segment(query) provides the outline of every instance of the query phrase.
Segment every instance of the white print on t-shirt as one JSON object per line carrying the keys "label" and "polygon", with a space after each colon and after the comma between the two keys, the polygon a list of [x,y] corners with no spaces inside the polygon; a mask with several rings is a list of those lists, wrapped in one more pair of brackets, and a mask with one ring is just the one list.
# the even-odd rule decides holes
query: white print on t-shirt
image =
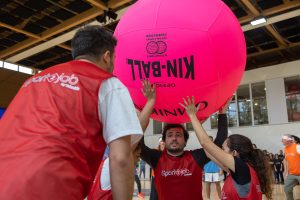
{"label": "white print on t-shirt", "polygon": [[290,156],[294,157],[296,155],[293,153],[286,153],[285,155],[286,157]]}
{"label": "white print on t-shirt", "polygon": [[260,185],[256,185],[256,189],[258,193],[261,193],[262,192],[261,189]]}
{"label": "white print on t-shirt", "polygon": [[80,87],[75,85],[79,82],[78,76],[77,78],[74,74],[70,75],[65,75],[65,73],[61,73],[61,74],[56,73],[52,74],[48,73],[48,74],[41,76],[36,76],[28,80],[24,83],[23,87],[27,87],[29,84],[34,83],[46,82],[53,83],[57,84],[58,83],[63,87],[73,90],[78,91],[80,90]]}
{"label": "white print on t-shirt", "polygon": [[172,176],[190,176],[192,175],[192,171],[191,173],[187,168],[183,169],[175,169],[167,171],[166,170],[162,170],[161,174],[163,177]]}

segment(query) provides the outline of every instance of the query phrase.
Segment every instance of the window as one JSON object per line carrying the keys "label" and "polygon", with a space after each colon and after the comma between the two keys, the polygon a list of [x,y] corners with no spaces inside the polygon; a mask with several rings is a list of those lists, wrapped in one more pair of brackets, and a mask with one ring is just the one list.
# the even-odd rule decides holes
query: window
{"label": "window", "polygon": [[[235,100],[236,96],[234,93],[234,95],[227,110],[227,114],[228,124],[229,127],[236,127],[237,125],[237,113],[236,104]],[[217,112],[210,116],[211,123],[211,127],[212,129],[217,128],[218,122],[218,112]]]}
{"label": "window", "polygon": [[189,131],[194,131],[192,124],[193,123],[186,123],[186,130]]}
{"label": "window", "polygon": [[237,122],[237,114],[236,99],[236,94],[234,94],[234,95],[231,102],[230,103],[230,104],[227,111],[228,125],[230,127],[236,127],[238,123]]}
{"label": "window", "polygon": [[3,67],[3,61],[0,61],[0,67]]}
{"label": "window", "polygon": [[153,120],[153,134],[161,134],[163,129],[162,128],[163,123],[158,121]]}
{"label": "window", "polygon": [[214,114],[210,116],[211,124],[211,129],[213,129],[217,128],[218,118],[218,113],[217,112],[215,113]]}
{"label": "window", "polygon": [[237,93],[238,113],[239,125],[240,126],[251,126],[252,124],[251,106],[251,102],[250,95],[249,85],[242,85],[238,88]]}
{"label": "window", "polygon": [[254,125],[267,124],[268,124],[268,114],[267,109],[266,94],[265,83],[263,82],[258,82],[260,83],[255,83],[251,84],[252,98],[253,102],[252,107],[253,105],[254,124]]}
{"label": "window", "polygon": [[285,86],[286,102],[287,106],[288,120],[289,122],[300,121],[300,76],[296,76],[292,77],[286,78],[284,80]]}

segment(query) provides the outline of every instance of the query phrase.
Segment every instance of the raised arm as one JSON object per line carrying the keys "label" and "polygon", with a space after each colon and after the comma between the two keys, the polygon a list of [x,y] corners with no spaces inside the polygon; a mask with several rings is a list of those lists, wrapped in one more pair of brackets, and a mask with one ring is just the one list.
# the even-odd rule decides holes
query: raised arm
{"label": "raised arm", "polygon": [[197,112],[199,108],[196,108],[195,103],[194,97],[190,98],[190,97],[185,98],[187,99],[183,99],[183,103],[180,103],[181,106],[185,108],[188,115],[190,119],[198,139],[203,148],[220,163],[225,167],[231,169],[234,173],[235,171],[234,159],[233,156],[225,152],[211,141],[206,132],[197,118],[196,113]]}
{"label": "raised arm", "polygon": [[144,80],[142,83],[143,87],[142,90],[143,95],[147,98],[147,102],[139,115],[139,119],[143,132],[145,131],[148,125],[151,112],[152,112],[156,99],[156,88],[154,83],[152,86],[149,80]]}
{"label": "raised arm", "polygon": [[225,104],[226,105],[222,106],[219,110],[218,119],[218,130],[217,135],[214,141],[215,144],[221,148],[222,146],[222,145],[228,136],[228,128],[227,117],[226,112],[230,104],[232,98],[229,98]]}

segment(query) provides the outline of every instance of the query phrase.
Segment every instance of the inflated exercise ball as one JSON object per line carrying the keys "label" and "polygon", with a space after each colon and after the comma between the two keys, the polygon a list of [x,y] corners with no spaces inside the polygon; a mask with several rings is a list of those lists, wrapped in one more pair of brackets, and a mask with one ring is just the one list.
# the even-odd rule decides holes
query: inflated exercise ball
{"label": "inflated exercise ball", "polygon": [[235,91],[238,86],[244,71],[246,60],[246,47],[243,33],[238,21],[230,9],[220,0],[186,0],[182,1],[172,0],[139,0],[127,10],[116,27],[115,35],[118,41],[116,49],[115,74],[128,88],[136,107],[141,110],[147,101],[141,91],[141,79],[148,79],[157,86],[157,100],[151,118],[168,123],[184,123],[190,121],[184,110],[179,104],[184,97],[193,95],[200,105],[200,109],[197,115],[200,120],[206,118],[218,110]]}

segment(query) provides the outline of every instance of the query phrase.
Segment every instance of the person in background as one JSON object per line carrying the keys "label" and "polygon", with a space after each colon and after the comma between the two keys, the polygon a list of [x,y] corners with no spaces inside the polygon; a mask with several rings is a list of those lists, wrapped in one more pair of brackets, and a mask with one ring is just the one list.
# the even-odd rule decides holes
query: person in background
{"label": "person in background", "polygon": [[272,177],[271,175],[272,179],[273,184],[275,182],[275,178],[276,176],[275,177],[274,162],[274,157],[272,153],[269,153],[268,156],[269,163],[271,171]]}
{"label": "person in background", "polygon": [[300,144],[295,143],[294,137],[292,135],[286,134],[282,136],[282,142],[285,147],[284,148],[284,153],[285,157],[284,164],[285,171],[284,172],[284,176],[286,177],[284,186],[284,190],[286,195],[287,200],[294,200],[293,193],[293,188],[299,183],[300,179]]}
{"label": "person in background", "polygon": [[[283,150],[279,150],[279,153],[278,158],[283,161],[284,159],[284,157]],[[284,170],[283,169],[283,171],[284,171]]]}
{"label": "person in background", "polygon": [[143,175],[144,180],[145,178],[145,174],[146,166],[146,162],[145,161],[141,159],[139,163],[139,177],[142,178],[142,173]]}
{"label": "person in background", "polygon": [[279,183],[284,184],[283,171],[284,171],[283,168],[284,170],[283,162],[280,158],[279,160],[278,154],[275,154],[274,164],[275,180],[277,184]]}
{"label": "person in background", "polygon": [[[137,185],[138,192],[137,197],[141,199],[144,199],[144,194],[142,192],[141,187],[141,183],[138,173],[139,163],[138,165],[139,158],[139,154],[138,157],[137,155],[138,159],[135,163],[136,164],[135,171],[135,181]],[[140,149],[136,150],[140,152]]]}
{"label": "person in background", "polygon": [[[211,192],[211,184],[214,183],[216,187],[216,189],[218,196],[219,200],[221,197],[221,188],[220,183],[221,179],[220,175],[222,174],[222,170],[221,169],[215,162],[211,161],[204,166],[204,171],[205,175],[204,179],[206,186],[206,191],[207,199],[210,200]],[[213,141],[213,137],[211,136],[208,137]]]}
{"label": "person in background", "polygon": [[127,200],[133,197],[134,169],[131,142],[132,135],[139,139],[143,133],[130,95],[126,87],[112,74],[114,69],[114,50],[117,42],[112,33],[100,26],[85,26],[77,30],[71,42],[73,61],[66,62],[46,69],[28,79],[22,86],[10,104],[0,122],[0,199],[11,200],[21,199],[30,200],[36,199],[41,200],[47,199],[64,200],[68,199],[81,200],[87,196],[107,145],[110,147],[110,164],[111,180],[114,198],[120,200]]}
{"label": "person in background", "polygon": [[213,143],[197,118],[196,114],[199,108],[195,106],[195,101],[194,97],[188,97],[183,99],[183,103],[179,104],[184,107],[190,119],[198,140],[205,150],[208,156],[215,162],[224,169],[230,172],[230,173],[225,182],[222,191],[222,200],[233,200],[262,200],[262,194],[266,194],[267,199],[272,199],[272,191],[270,177],[270,171],[268,162],[262,151],[258,149],[254,149],[251,140],[244,136],[236,134],[229,136],[222,145],[222,149]]}

